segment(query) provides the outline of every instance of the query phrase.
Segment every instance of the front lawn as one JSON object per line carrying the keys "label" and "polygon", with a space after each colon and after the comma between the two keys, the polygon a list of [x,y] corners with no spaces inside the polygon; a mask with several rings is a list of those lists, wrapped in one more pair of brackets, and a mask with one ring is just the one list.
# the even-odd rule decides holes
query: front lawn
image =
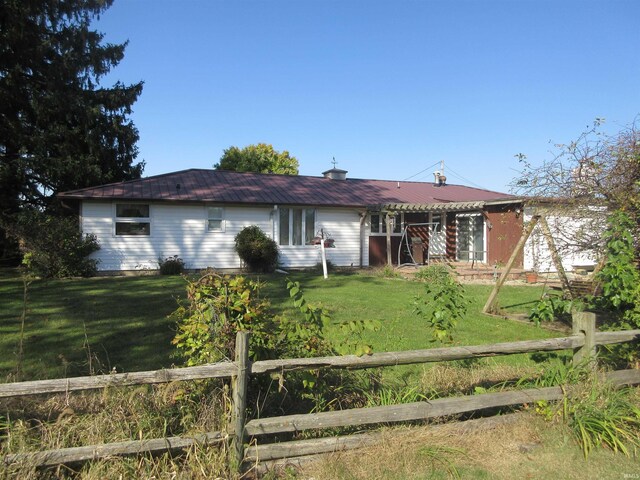
{"label": "front lawn", "polygon": [[[146,370],[168,367],[180,361],[172,357],[173,348],[170,342],[174,334],[174,322],[167,317],[176,307],[176,298],[184,296],[185,282],[181,277],[144,276],[36,281],[29,286],[22,363],[23,379],[51,378],[109,371],[114,367],[119,372]],[[379,320],[383,327],[377,332],[370,332],[365,339],[377,351],[403,350],[434,347],[429,332],[412,312],[412,299],[424,288],[420,283],[399,279],[387,279],[368,274],[350,273],[332,274],[327,281],[317,274],[295,273],[289,277],[300,282],[307,300],[324,306],[335,320],[370,319]],[[466,292],[471,305],[455,336],[455,345],[468,345],[560,336],[527,324],[483,315],[479,313],[491,289],[491,285],[466,285]],[[16,370],[23,298],[23,283],[14,270],[0,270],[0,304],[4,307],[0,313],[0,380],[11,380]],[[525,312],[541,293],[540,288],[525,286],[505,286],[500,295],[500,303],[506,310]],[[271,300],[274,311],[293,313],[285,285],[285,276],[276,274],[258,277],[264,283],[263,294]],[[523,361],[513,357],[506,362],[519,362]]]}

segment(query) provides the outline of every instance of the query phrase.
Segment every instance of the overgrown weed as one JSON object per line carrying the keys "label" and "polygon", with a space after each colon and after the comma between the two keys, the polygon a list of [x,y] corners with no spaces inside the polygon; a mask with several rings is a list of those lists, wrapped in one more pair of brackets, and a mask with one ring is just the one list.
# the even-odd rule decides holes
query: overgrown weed
{"label": "overgrown weed", "polygon": [[[210,382],[195,385],[201,390],[195,394],[178,383],[152,387],[147,386],[108,388],[98,392],[54,396],[44,401],[28,399],[1,402],[2,418],[6,418],[6,437],[0,440],[0,455],[94,445],[124,441],[180,436],[213,431],[225,431],[228,408],[225,391]],[[72,468],[59,467],[39,472],[30,464],[0,465],[0,478],[157,478],[196,478],[227,477],[225,452],[219,447],[197,446],[177,456],[166,454],[154,456],[148,455],[135,458],[108,458]]]}

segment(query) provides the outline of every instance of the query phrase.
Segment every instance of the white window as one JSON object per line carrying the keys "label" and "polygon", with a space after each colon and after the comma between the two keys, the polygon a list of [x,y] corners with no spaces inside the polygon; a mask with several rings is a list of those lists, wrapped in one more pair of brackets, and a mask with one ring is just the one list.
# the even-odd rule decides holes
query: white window
{"label": "white window", "polygon": [[484,262],[486,253],[485,248],[485,224],[483,215],[478,213],[476,214],[456,214],[456,220],[457,252],[457,259],[463,261],[475,261]]}
{"label": "white window", "polygon": [[150,208],[149,204],[126,204],[116,204],[115,209],[115,235],[120,236],[149,236],[151,232],[150,229]]}
{"label": "white window", "polygon": [[[382,213],[371,213],[370,217],[371,233],[372,235],[381,234],[386,234],[386,214]],[[402,230],[403,214],[401,213],[394,216],[392,215],[390,219],[392,228],[391,229],[392,234],[401,234]]]}
{"label": "white window", "polygon": [[309,208],[294,208],[280,207],[278,216],[279,224],[279,245],[311,245],[312,240],[315,236],[316,229],[315,224],[316,210]]}
{"label": "white window", "polygon": [[225,228],[224,219],[224,207],[207,207],[207,230],[210,232],[224,232]]}

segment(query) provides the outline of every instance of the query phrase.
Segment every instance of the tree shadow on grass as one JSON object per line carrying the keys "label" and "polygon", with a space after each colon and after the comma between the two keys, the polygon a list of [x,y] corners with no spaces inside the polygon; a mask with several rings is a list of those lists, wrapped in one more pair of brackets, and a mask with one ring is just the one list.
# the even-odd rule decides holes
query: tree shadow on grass
{"label": "tree shadow on grass", "polygon": [[[152,370],[172,365],[172,343],[174,321],[166,317],[177,308],[176,297],[184,295],[184,281],[178,277],[121,277],[117,278],[102,278],[42,281],[33,282],[30,287],[23,348],[24,353],[22,363],[23,379],[51,378],[108,371],[115,366],[120,371]],[[0,344],[1,357],[0,366],[0,379],[7,378],[17,367],[22,298],[16,299],[16,280],[12,285],[3,285],[0,294],[11,300],[2,317]]]}

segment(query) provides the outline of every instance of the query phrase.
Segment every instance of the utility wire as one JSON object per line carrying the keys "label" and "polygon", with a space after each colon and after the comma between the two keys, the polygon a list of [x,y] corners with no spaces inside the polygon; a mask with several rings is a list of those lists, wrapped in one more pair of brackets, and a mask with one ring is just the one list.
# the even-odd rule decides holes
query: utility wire
{"label": "utility wire", "polygon": [[487,190],[486,188],[479,185],[473,182],[459,174],[453,170],[448,166],[447,165],[447,169],[446,173],[451,174],[469,184],[477,188]]}
{"label": "utility wire", "polygon": [[417,173],[402,180],[402,181],[406,181],[419,175],[436,166],[440,164],[440,160],[432,165]]}

